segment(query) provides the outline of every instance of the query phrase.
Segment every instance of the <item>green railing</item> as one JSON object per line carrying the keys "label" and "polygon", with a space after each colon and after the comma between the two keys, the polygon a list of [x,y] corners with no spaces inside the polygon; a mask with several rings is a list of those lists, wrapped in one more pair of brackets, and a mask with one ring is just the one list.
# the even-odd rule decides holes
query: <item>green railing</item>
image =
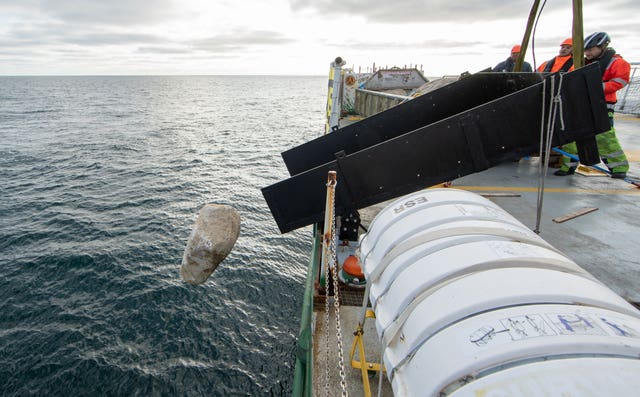
{"label": "green railing", "polygon": [[312,325],[313,303],[313,299],[318,270],[318,262],[317,257],[321,240],[321,236],[318,232],[318,226],[314,224],[313,231],[314,239],[309,262],[301,313],[300,328],[296,349],[296,360],[292,396],[297,397],[312,397],[313,362]]}

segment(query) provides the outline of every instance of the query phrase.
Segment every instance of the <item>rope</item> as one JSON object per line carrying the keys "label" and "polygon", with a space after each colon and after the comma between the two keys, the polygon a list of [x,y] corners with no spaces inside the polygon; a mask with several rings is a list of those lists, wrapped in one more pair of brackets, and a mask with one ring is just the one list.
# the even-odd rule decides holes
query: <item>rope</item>
{"label": "rope", "polygon": [[[550,82],[550,89],[551,97],[549,103],[549,107],[546,132],[545,135],[544,127],[546,100],[546,85],[547,79],[543,80],[542,106],[539,153],[544,153],[544,161],[539,162],[539,174],[536,221],[536,225],[534,231],[536,234],[540,234],[540,227],[544,194],[544,188],[548,167],[551,150],[551,145],[556,118],[560,111],[560,116],[561,129],[564,130],[563,105],[561,96],[561,92],[563,80],[563,74],[551,75]],[[556,91],[555,86],[556,76],[559,76],[558,87]]]}
{"label": "rope", "polygon": [[[540,137],[539,152],[542,156],[543,150],[544,124],[545,119],[546,101],[546,87],[547,79],[545,78],[542,85],[542,101],[540,128]],[[541,201],[542,191],[541,187],[543,182],[539,181],[543,173],[542,167],[543,165],[541,160],[538,166],[538,176],[539,174],[537,197],[537,206],[536,225],[534,231],[535,233],[539,234],[539,229],[541,214]]]}

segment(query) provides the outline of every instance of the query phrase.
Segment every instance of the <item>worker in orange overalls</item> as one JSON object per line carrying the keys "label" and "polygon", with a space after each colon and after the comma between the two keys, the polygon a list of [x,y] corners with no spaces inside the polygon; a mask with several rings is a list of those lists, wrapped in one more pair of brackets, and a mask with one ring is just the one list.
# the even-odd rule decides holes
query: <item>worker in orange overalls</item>
{"label": "worker in orange overalls", "polygon": [[[630,70],[630,64],[623,59],[614,49],[609,47],[610,37],[606,32],[595,32],[587,37],[584,42],[586,64],[598,63],[602,73],[603,89],[611,127],[609,131],[596,135],[597,144],[600,157],[611,172],[611,177],[623,179],[630,167],[626,156],[615,134],[614,122],[613,118],[615,104],[617,100],[616,92],[629,84]],[[575,173],[578,162],[565,156],[561,168],[553,174],[561,177]],[[574,142],[563,146],[564,150],[571,154],[577,154],[577,148]]]}
{"label": "worker in orange overalls", "polygon": [[550,72],[552,73],[560,71],[561,72],[568,72],[574,70],[573,64],[572,51],[572,39],[567,37],[560,45],[559,54],[553,58],[541,64],[537,71],[540,72]]}

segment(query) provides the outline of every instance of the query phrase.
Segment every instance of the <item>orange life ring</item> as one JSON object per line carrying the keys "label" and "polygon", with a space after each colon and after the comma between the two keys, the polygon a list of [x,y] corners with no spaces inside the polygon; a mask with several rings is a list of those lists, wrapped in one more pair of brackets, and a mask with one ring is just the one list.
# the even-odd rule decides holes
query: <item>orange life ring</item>
{"label": "orange life ring", "polygon": [[351,86],[355,84],[356,80],[355,76],[351,75],[348,75],[345,80],[345,83],[349,86]]}

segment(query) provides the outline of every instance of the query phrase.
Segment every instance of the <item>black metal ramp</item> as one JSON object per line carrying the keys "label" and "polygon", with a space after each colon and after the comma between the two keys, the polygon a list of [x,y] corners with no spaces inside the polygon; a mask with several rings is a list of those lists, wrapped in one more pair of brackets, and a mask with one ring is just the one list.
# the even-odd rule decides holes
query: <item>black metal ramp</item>
{"label": "black metal ramp", "polygon": [[547,76],[544,83],[538,83],[503,97],[353,153],[338,157],[329,162],[262,189],[263,194],[281,232],[284,233],[322,220],[324,215],[327,172],[332,169],[338,171],[338,184],[336,192],[336,214],[340,215],[350,210],[362,208],[430,186],[483,170],[502,162],[538,151],[541,126],[548,126],[548,114],[543,118],[542,109],[548,109],[552,99],[551,86],[561,86],[562,113],[556,116],[552,145],[556,146],[576,140],[582,141],[581,157],[587,162],[599,161],[595,144],[595,134],[607,131],[610,127],[603,94],[600,73],[597,67],[584,67],[561,77],[556,74]]}
{"label": "black metal ramp", "polygon": [[384,111],[293,148],[281,154],[291,176],[300,173],[333,160],[337,151],[343,151],[348,155],[462,112],[484,104],[540,82],[544,77],[537,73],[477,73]]}

